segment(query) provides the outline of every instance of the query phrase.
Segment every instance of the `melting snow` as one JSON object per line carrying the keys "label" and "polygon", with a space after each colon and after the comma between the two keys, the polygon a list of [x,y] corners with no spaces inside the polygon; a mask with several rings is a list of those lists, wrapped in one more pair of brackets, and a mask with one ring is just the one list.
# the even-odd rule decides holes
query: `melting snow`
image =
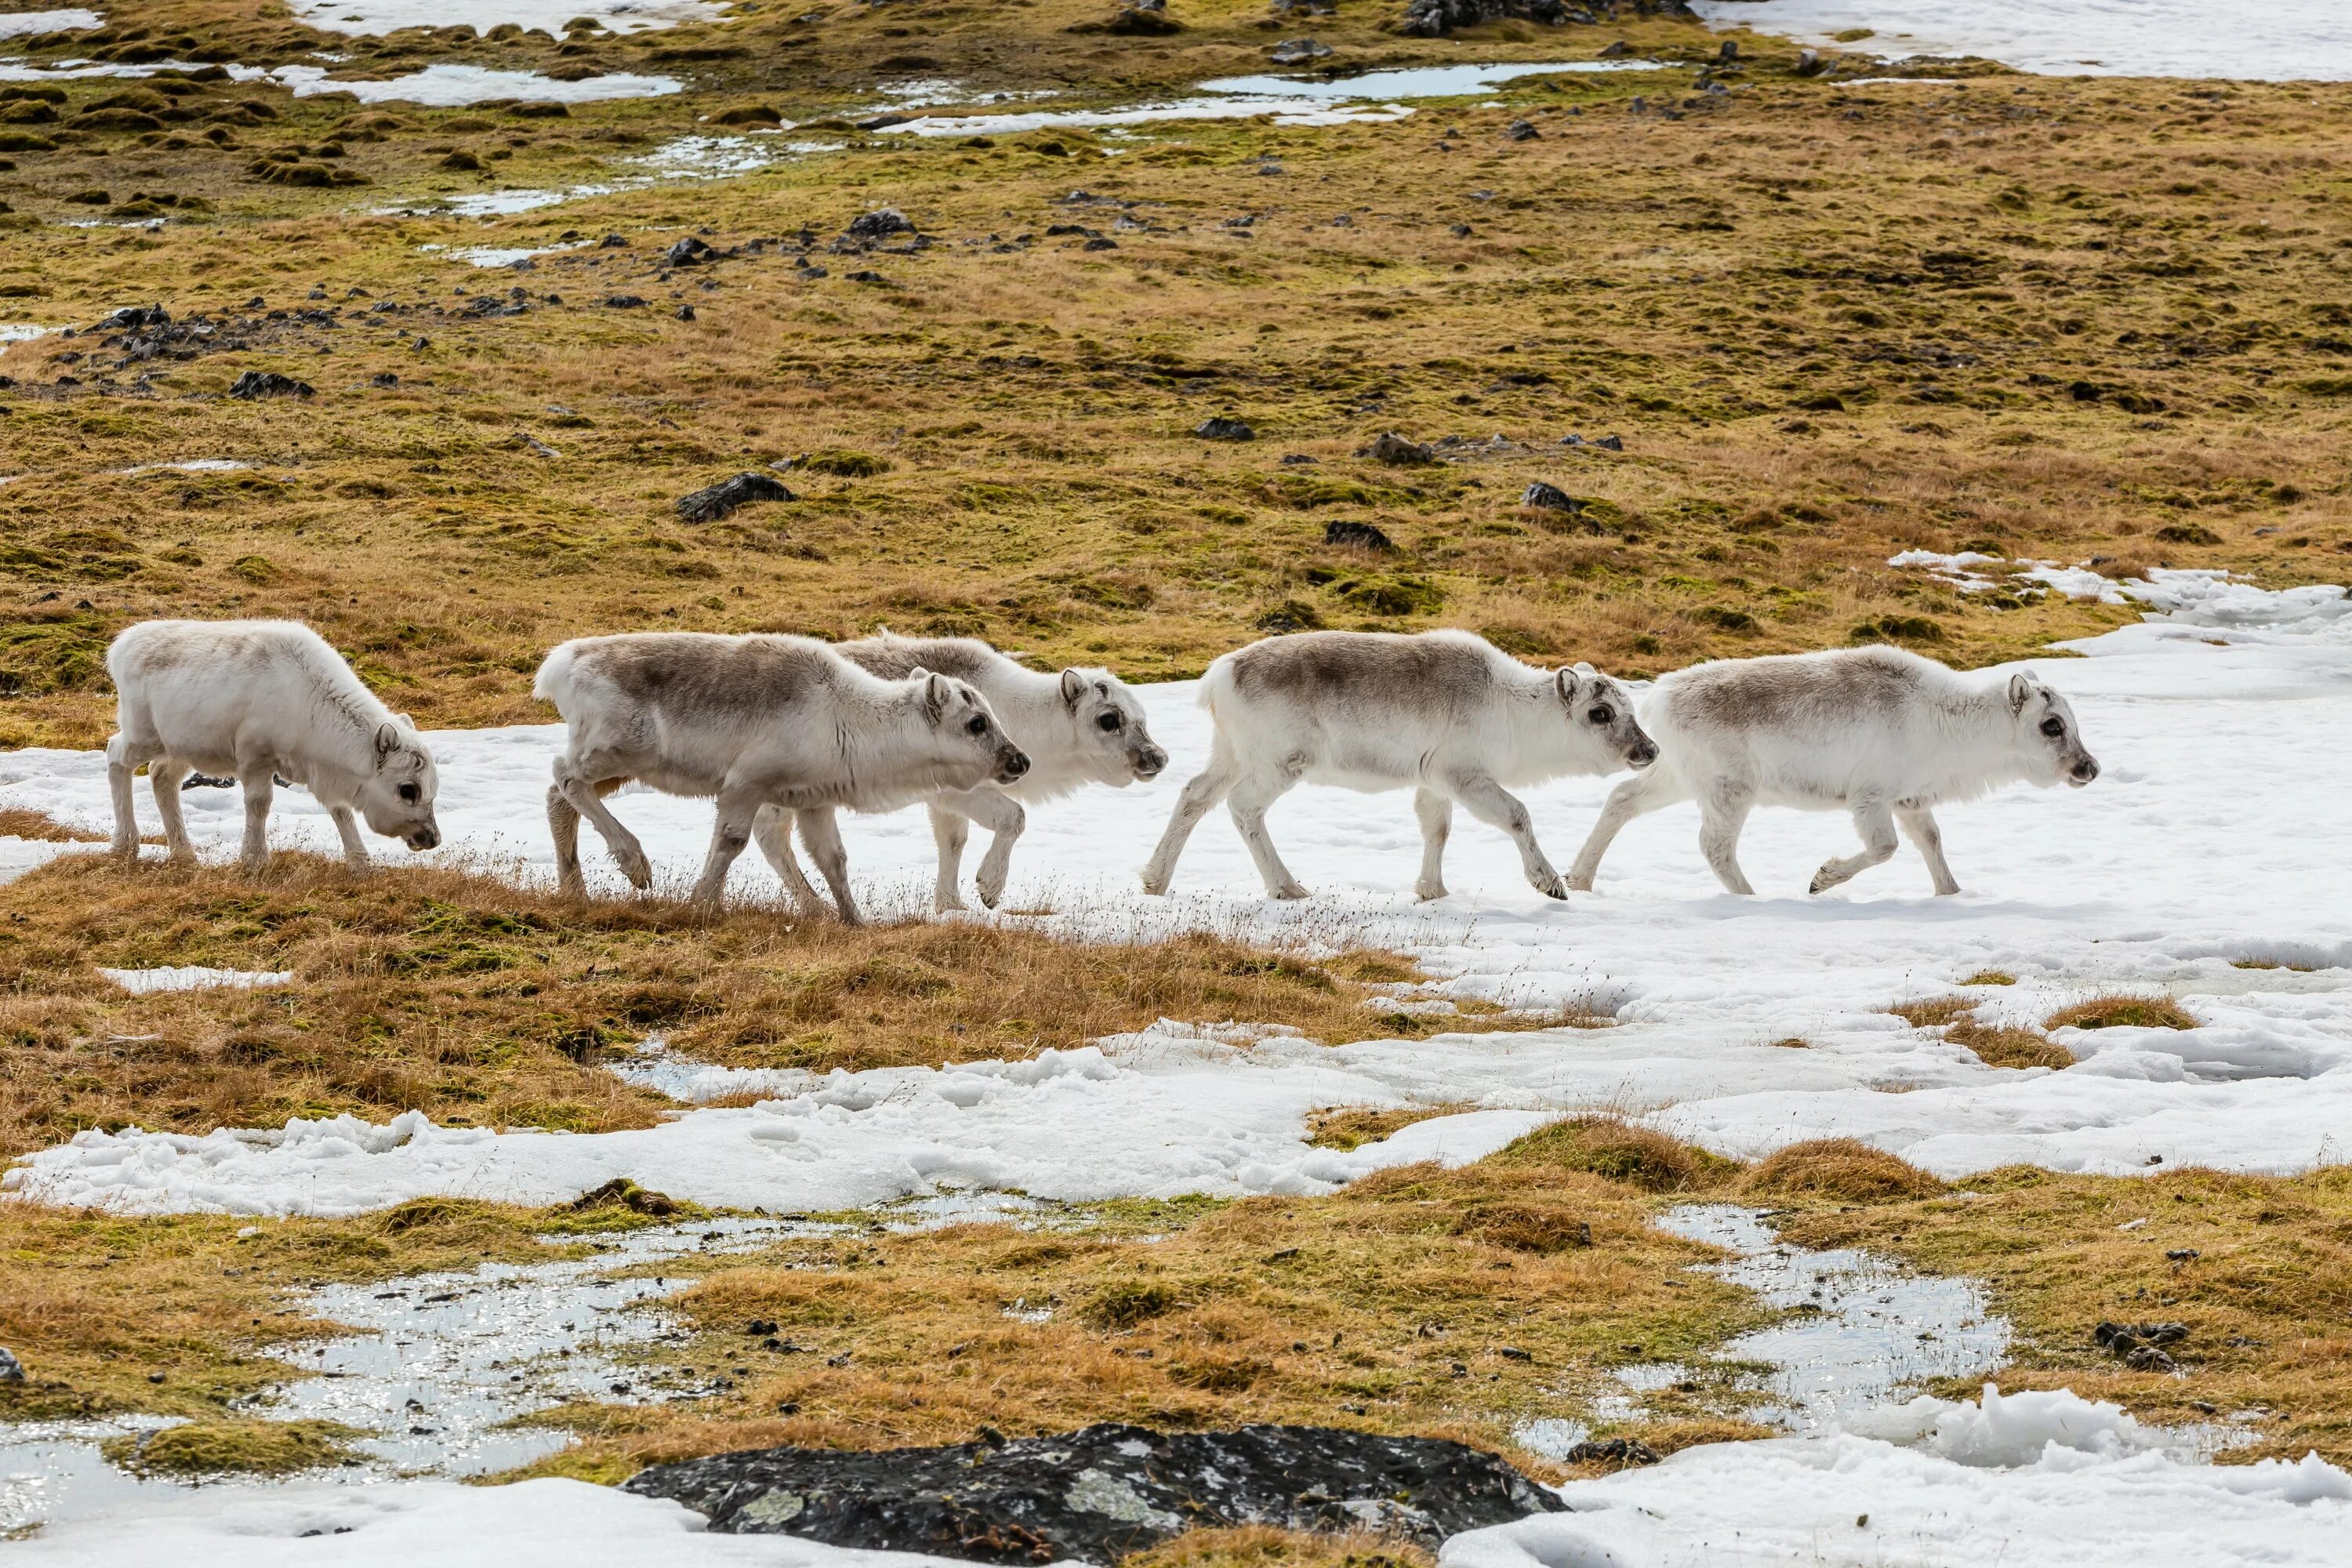
{"label": "melting snow", "polygon": [[437,63],[395,78],[378,79],[331,79],[323,67],[287,66],[270,74],[298,98],[346,92],[364,103],[410,102],[430,107],[457,107],[499,99],[584,102],[670,95],[681,91],[683,84],[675,78],[614,72],[566,82],[532,71],[501,70],[469,65]]}
{"label": "melting snow", "polygon": [[2036,73],[2309,80],[2352,79],[2352,11],[2336,0],[2273,0],[2262,5],[2232,5],[2219,13],[2205,0],[1694,0],[1694,7],[1712,26],[1722,28],[1751,27],[1826,46],[1838,31],[1874,29],[1868,40],[1838,47],[1869,51],[1885,57],[1974,55]]}
{"label": "melting snow", "polygon": [[99,968],[99,973],[120,987],[135,994],[215,988],[248,988],[289,984],[295,978],[293,972],[253,972],[197,966],[166,967],[134,969]]}
{"label": "melting snow", "polygon": [[676,26],[683,23],[721,20],[729,7],[724,0],[288,0],[296,19],[318,29],[354,35],[382,35],[410,27],[470,26],[482,33],[507,23],[562,37],[568,22],[583,16],[614,32],[623,34]]}
{"label": "melting snow", "polygon": [[0,15],[0,38],[21,37],[53,31],[96,29],[102,25],[102,19],[98,13],[82,7]]}

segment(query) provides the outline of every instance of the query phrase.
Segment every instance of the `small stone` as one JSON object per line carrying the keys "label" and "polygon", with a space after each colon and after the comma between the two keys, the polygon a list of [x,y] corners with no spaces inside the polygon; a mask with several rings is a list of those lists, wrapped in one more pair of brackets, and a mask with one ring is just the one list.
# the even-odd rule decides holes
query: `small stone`
{"label": "small stone", "polygon": [[772,1335],[778,1332],[779,1325],[774,1320],[754,1319],[748,1321],[744,1331],[748,1335],[756,1336]]}
{"label": "small stone", "polygon": [[1456,222],[1451,226],[1449,231],[1454,237],[1461,238],[1470,237],[1474,232],[1472,226],[1466,223]]}
{"label": "small stone", "polygon": [[1271,62],[1277,65],[1294,65],[1330,57],[1334,52],[1330,47],[1312,38],[1296,38],[1283,41],[1276,46],[1269,55]]}
{"label": "small stone", "polygon": [[1801,49],[1793,68],[1796,75],[1810,78],[1820,74],[1824,68],[1824,63],[1818,51],[1811,48]]}
{"label": "small stone", "polygon": [[883,207],[866,213],[852,220],[845,232],[852,238],[871,241],[879,240],[901,234],[917,233],[916,226],[896,208]]}
{"label": "small stone", "polygon": [[1571,513],[1581,512],[1585,503],[1554,486],[1543,481],[1533,481],[1522,492],[1519,503],[1524,508],[1549,510]]}
{"label": "small stone", "polygon": [[888,280],[882,273],[870,269],[858,269],[845,275],[846,280],[870,284],[887,284]]}
{"label": "small stone", "polygon": [[1202,439],[1239,442],[1252,441],[1257,437],[1255,430],[1240,418],[1228,416],[1213,416],[1204,420],[1193,429],[1193,435]]}
{"label": "small stone", "polygon": [[1637,1440],[1617,1437],[1578,1443],[1565,1456],[1566,1462],[1572,1464],[1604,1464],[1622,1468],[1654,1465],[1660,1461],[1660,1456],[1646,1445]]}
{"label": "small stone", "polygon": [[169,325],[172,318],[161,303],[142,307],[128,307],[117,310],[96,324],[90,331],[149,328]]}
{"label": "small stone", "polygon": [[1738,45],[1736,40],[1727,39],[1720,44],[1717,58],[1719,62],[1729,64],[1737,61],[1739,58]]}
{"label": "small stone", "polygon": [[598,248],[612,248],[625,247],[628,242],[625,237],[617,233],[607,233],[598,244]]}
{"label": "small stone", "polygon": [[398,387],[400,378],[395,373],[385,372],[378,374],[371,378],[370,384],[377,388],[387,389]]}
{"label": "small stone", "polygon": [[2152,1345],[2142,1344],[2132,1350],[2123,1358],[2125,1364],[2129,1370],[2168,1373],[2178,1370],[2178,1364],[2172,1357],[2165,1352]]}
{"label": "small stone", "polygon": [[1514,142],[1525,142],[1540,138],[1541,133],[1527,120],[1513,121],[1505,132],[1506,139]]}
{"label": "small stone", "polygon": [[630,294],[615,294],[605,297],[603,302],[607,308],[621,310],[643,308],[647,302],[641,297]]}
{"label": "small stone", "polygon": [[1364,522],[1349,521],[1334,521],[1326,525],[1324,543],[1329,545],[1360,548],[1378,553],[1394,553],[1396,549],[1392,541],[1377,526]]}
{"label": "small stone", "polygon": [[1436,460],[1431,447],[1412,441],[1395,432],[1382,432],[1366,447],[1359,449],[1356,455],[1390,466],[1426,466]]}
{"label": "small stone", "polygon": [[1101,251],[1119,248],[1118,242],[1106,237],[1097,237],[1085,242],[1081,248],[1086,251]]}
{"label": "small stone", "polygon": [[674,313],[676,319],[684,321],[691,321],[697,319],[694,306],[689,303],[683,303],[678,306]]}
{"label": "small stone", "polygon": [[16,1356],[5,1347],[0,1347],[0,1384],[22,1384],[27,1380],[24,1367]]}
{"label": "small stone", "polygon": [[310,384],[275,372],[247,371],[239,376],[229,390],[230,397],[241,400],[255,400],[284,396],[308,398],[315,395],[315,388]]}
{"label": "small stone", "polygon": [[1630,43],[1622,39],[1612,42],[1600,50],[1597,58],[1611,59],[1628,58],[1635,52]]}
{"label": "small stone", "polygon": [[1622,436],[1611,435],[1590,444],[1595,447],[1614,452],[1622,452],[1625,449]]}
{"label": "small stone", "polygon": [[1286,454],[1278,460],[1279,466],[1292,467],[1316,465],[1319,460],[1311,455],[1300,453]]}
{"label": "small stone", "polygon": [[[674,505],[679,518],[689,523],[707,523],[723,519],[743,505],[764,501],[791,501],[797,498],[785,486],[770,476],[748,470],[720,483],[679,498]],[[770,1324],[764,1331],[772,1332],[775,1325]]]}
{"label": "small stone", "polygon": [[673,267],[689,267],[706,264],[717,254],[705,241],[691,236],[677,240],[665,254],[665,264]]}
{"label": "small stone", "polygon": [[161,1371],[149,1373],[147,1380],[152,1384],[163,1384],[166,1380],[166,1374]]}

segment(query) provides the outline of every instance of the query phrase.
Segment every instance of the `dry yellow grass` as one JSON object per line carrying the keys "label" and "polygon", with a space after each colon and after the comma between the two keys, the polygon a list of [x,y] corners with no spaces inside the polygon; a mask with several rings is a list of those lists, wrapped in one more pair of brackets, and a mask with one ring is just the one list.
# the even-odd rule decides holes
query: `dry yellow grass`
{"label": "dry yellow grass", "polygon": [[[916,923],[856,930],[751,906],[711,921],[672,902],[573,902],[480,874],[403,868],[354,879],[337,864],[290,855],[260,878],[145,865],[129,872],[98,857],[72,856],[0,889],[0,1153],[55,1143],[82,1128],[137,1125],[193,1132],[348,1111],[376,1119],[419,1108],[446,1122],[599,1130],[651,1125],[670,1104],[604,1070],[625,1047],[657,1031],[688,1056],[730,1065],[827,1070],[1024,1057],[1147,1026],[1157,1018],[1286,1024],[1330,1044],[1394,1033],[1394,1016],[1363,1005],[1420,973],[1395,954],[1359,951],[1312,961],[1200,932],[1150,943],[1073,942],[1015,923]],[[100,978],[95,968],[190,964],[295,973],[289,986],[131,995]],[[1528,1028],[1550,1020],[1472,1008],[1479,1028]]]}
{"label": "dry yellow grass", "polygon": [[[2062,1071],[2076,1060],[2068,1050],[2036,1029],[1984,1024],[1975,1016],[1976,999],[1954,995],[1901,1004],[1888,1010],[1917,1027],[1942,1027],[1945,1039],[1968,1048],[1990,1066],[2018,1068],[2042,1067]],[[1995,984],[1974,978],[1967,984]],[[2059,1026],[2054,1018],[2050,1026]]]}
{"label": "dry yellow grass", "polygon": [[1251,1526],[1240,1529],[1192,1531],[1151,1550],[1120,1559],[1122,1568],[1433,1568],[1434,1558],[1423,1549],[1374,1534],[1312,1534]]}
{"label": "dry yellow grass", "polygon": [[[432,723],[530,719],[527,671],[560,637],[637,626],[975,631],[1045,661],[1104,660],[1145,679],[1187,674],[1270,625],[1469,626],[1527,655],[1654,672],[1697,658],[1892,637],[1972,664],[2112,624],[2126,612],[2004,592],[1969,596],[1883,563],[1906,546],[2238,568],[2272,583],[2340,576],[2352,516],[2330,467],[2346,421],[2336,271],[2352,231],[2330,193],[2344,85],[2224,88],[1979,77],[1960,88],[1857,89],[1791,78],[1788,47],[1760,40],[1729,104],[1675,121],[1626,111],[1633,94],[1675,102],[1687,73],[1522,80],[1486,107],[1437,105],[1396,124],[1300,129],[1235,121],[1150,128],[1115,161],[1085,133],[924,140],[823,132],[844,145],[740,180],[613,194],[488,225],[353,210],[488,186],[577,184],[753,96],[794,118],[824,118],[910,51],[982,90],[1057,73],[1072,103],[1255,64],[1266,44],[1255,5],[1203,3],[1167,41],[1067,34],[1094,0],[1055,0],[1029,11],[943,9],[912,43],[879,11],[797,29],[782,16],[631,39],[431,41],[478,61],[684,70],[695,90],[539,120],[288,98],[272,88],[192,83],[193,122],[249,97],[275,110],[228,153],[180,133],[72,129],[109,84],[69,84],[60,145],[0,178],[21,216],[0,280],[27,315],[83,321],[135,300],[242,322],[246,300],[338,314],[256,327],[248,349],[117,367],[100,338],[13,348],[8,443],[26,476],[0,496],[23,612],[0,646],[1,740],[93,743],[109,724],[96,653],[122,623],[156,612],[298,615],[320,624],[393,699]],[[102,182],[205,193],[216,209],[150,234],[61,227],[70,193]],[[803,499],[692,529],[669,501],[734,470],[822,451],[856,455],[789,474]],[[807,225],[834,276],[810,281],[777,245],[664,277],[653,256],[691,226],[724,248]],[[831,256],[823,247],[861,208],[897,205],[944,243],[919,255]],[[288,187],[244,173],[261,150],[335,143],[372,190]],[[550,255],[520,279],[419,252],[424,244],[549,244],[613,230],[631,245]],[[1436,467],[1390,468],[1352,454],[1381,429],[1511,442]],[[226,27],[266,52],[310,36],[216,5],[187,5],[149,26]],[[217,395],[245,368],[289,370],[320,385],[299,412]],[[1473,42],[1500,58],[1589,54],[1606,34],[1500,30]],[[1379,36],[1369,13],[1329,29],[1360,64],[1462,50]],[[1371,521],[1400,547],[1388,557],[1324,544],[1328,521]],[[1709,34],[1643,23],[1631,36],[1675,58],[1712,52]],[[1518,491],[1540,478],[1587,501],[1577,515],[1523,512]],[[1048,226],[1110,226],[1118,212],[1148,226],[1094,253]],[[1259,430],[1246,445],[1193,439],[1202,416],[1231,411]],[[118,472],[194,456],[250,461],[239,473]],[[437,173],[436,148],[479,151],[488,177]],[[525,316],[466,313],[512,285],[530,296]],[[1625,436],[1622,455],[1556,445],[1568,431]],[[415,38],[364,55],[405,69]],[[1132,208],[1070,204],[1074,185]]]}
{"label": "dry yellow grass", "polygon": [[1347,1152],[1370,1142],[1382,1141],[1402,1129],[1420,1121],[1475,1109],[1467,1104],[1454,1103],[1407,1108],[1335,1107],[1310,1112],[1307,1120],[1308,1142],[1311,1145]]}
{"label": "dry yellow grass", "polygon": [[2056,1011],[2045,1022],[2045,1027],[2053,1029],[2070,1026],[2089,1029],[2124,1026],[2187,1029],[2198,1027],[2198,1020],[2168,997],[2116,994],[2084,1000]]}
{"label": "dry yellow grass", "polygon": [[1944,1190],[1944,1183],[1895,1156],[1849,1138],[1794,1143],[1773,1153],[1747,1173],[1741,1189],[1751,1194],[1867,1203],[1930,1196]]}

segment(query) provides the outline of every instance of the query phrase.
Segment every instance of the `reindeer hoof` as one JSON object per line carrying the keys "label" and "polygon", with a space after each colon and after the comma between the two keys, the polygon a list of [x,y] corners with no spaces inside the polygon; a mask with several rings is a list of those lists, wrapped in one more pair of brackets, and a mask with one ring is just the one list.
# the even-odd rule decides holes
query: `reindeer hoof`
{"label": "reindeer hoof", "polygon": [[652,872],[649,861],[641,854],[634,854],[624,858],[616,857],[623,874],[632,886],[641,891],[649,889],[652,879]]}
{"label": "reindeer hoof", "polygon": [[1447,889],[1442,884],[1424,884],[1416,886],[1415,894],[1418,900],[1424,901],[1434,901],[1449,896]]}
{"label": "reindeer hoof", "polygon": [[1293,882],[1269,890],[1268,897],[1282,900],[1302,900],[1310,897],[1309,890],[1302,885]]}
{"label": "reindeer hoof", "polygon": [[1170,885],[1170,879],[1166,877],[1154,877],[1147,874],[1141,879],[1142,889],[1149,896],[1164,896]]}
{"label": "reindeer hoof", "polygon": [[1570,890],[1577,892],[1592,892],[1594,878],[1591,874],[1572,874],[1567,879],[1567,885]]}

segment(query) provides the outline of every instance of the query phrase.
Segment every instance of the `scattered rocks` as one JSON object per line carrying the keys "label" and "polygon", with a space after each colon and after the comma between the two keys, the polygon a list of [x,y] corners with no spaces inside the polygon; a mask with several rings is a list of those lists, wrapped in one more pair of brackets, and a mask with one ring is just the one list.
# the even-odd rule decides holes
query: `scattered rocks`
{"label": "scattered rocks", "polygon": [[315,389],[311,384],[275,372],[247,371],[239,376],[230,388],[228,395],[239,400],[254,400],[287,396],[309,398],[315,395]]}
{"label": "scattered rocks", "polygon": [[720,483],[679,498],[674,505],[680,519],[690,523],[705,523],[721,520],[744,505],[762,501],[791,501],[797,498],[784,485],[767,474],[748,470]]}
{"label": "scattered rocks", "polygon": [[1324,621],[1313,606],[1296,600],[1285,600],[1260,616],[1254,624],[1256,629],[1273,634],[1284,634],[1321,628]]}
{"label": "scattered rocks", "polygon": [[[1599,24],[1602,16],[1584,5],[1570,5],[1561,0],[1412,0],[1395,30],[1406,35],[1431,37],[1445,36],[1458,30],[1506,20],[1524,20],[1549,26]],[[1639,14],[1691,16],[1684,0],[1634,0]],[[1613,3],[1602,8],[1613,12]]]}
{"label": "scattered rocks", "polygon": [[1354,455],[1391,466],[1425,466],[1437,461],[1430,446],[1414,442],[1394,432],[1383,432]]}
{"label": "scattered rocks", "polygon": [[1327,524],[1324,541],[1325,544],[1360,548],[1378,553],[1395,553],[1397,546],[1378,526],[1364,522],[1347,521],[1335,521]]}
{"label": "scattered rocks", "polygon": [[1544,481],[1534,481],[1528,485],[1521,496],[1519,505],[1524,508],[1555,510],[1574,514],[1584,510],[1583,501]]}
{"label": "scattered rocks", "polygon": [[916,226],[896,208],[883,207],[866,213],[852,220],[845,231],[847,237],[856,240],[877,242],[901,234],[914,234],[918,232]]}
{"label": "scattered rocks", "polygon": [[1193,435],[1202,439],[1238,442],[1253,441],[1257,437],[1254,428],[1239,418],[1228,416],[1213,416],[1204,420],[1193,429]]}
{"label": "scattered rocks", "polygon": [[698,237],[689,236],[681,238],[666,251],[664,259],[666,264],[675,268],[703,265],[715,258],[718,254],[711,247]]}
{"label": "scattered rocks", "polygon": [[0,1347],[0,1385],[10,1384],[23,1384],[26,1380],[26,1374],[21,1363],[14,1353],[5,1347]]}
{"label": "scattered rocks", "polygon": [[1130,0],[1106,21],[1075,24],[1065,30],[1073,34],[1106,34],[1126,37],[1162,37],[1182,32],[1182,25],[1166,12],[1166,0]]}
{"label": "scattered rocks", "polygon": [[89,330],[94,331],[158,328],[170,325],[172,319],[166,309],[158,303],[142,307],[128,307],[117,310]]}
{"label": "scattered rocks", "polygon": [[1276,17],[1325,16],[1335,15],[1335,5],[1328,0],[1272,0],[1270,7],[1272,14]]}
{"label": "scattered rocks", "polygon": [[885,275],[871,269],[860,269],[852,271],[845,275],[846,280],[856,282],[869,284],[886,284],[889,281]]}
{"label": "scattered rocks", "polygon": [[1512,121],[1504,133],[1506,139],[1517,142],[1522,142],[1541,138],[1541,132],[1528,121],[1523,119]]}
{"label": "scattered rocks", "polygon": [[1297,38],[1282,41],[1274,47],[1269,57],[1272,63],[1284,66],[1300,64],[1331,56],[1334,51],[1330,47],[1312,38]]}
{"label": "scattered rocks", "polygon": [[606,297],[602,302],[608,308],[621,310],[637,309],[645,307],[647,302],[643,297],[628,294],[614,294]]}
{"label": "scattered rocks", "polygon": [[728,1454],[647,1468],[625,1484],[635,1494],[673,1499],[707,1515],[718,1533],[787,1533],[839,1546],[927,1552],[983,1562],[1029,1563],[1074,1559],[1108,1563],[1195,1528],[1266,1527],[1334,1532],[1370,1531],[1430,1549],[1455,1533],[1564,1507],[1501,1459],[1452,1441],[1258,1424],[1228,1432],[1170,1433],[1105,1423],[1069,1435],[877,1452],[778,1448]]}
{"label": "scattered rocks", "polygon": [[2173,1373],[2179,1369],[2176,1360],[2161,1347],[2178,1343],[2187,1339],[2189,1331],[2183,1323],[2143,1321],[2126,1324],[2105,1320],[2094,1329],[2094,1342],[2135,1372]]}
{"label": "scattered rocks", "polygon": [[1660,1456],[1646,1445],[1637,1440],[1620,1437],[1580,1442],[1568,1451],[1564,1459],[1570,1464],[1606,1464],[1619,1468],[1653,1465],[1660,1462]]}

